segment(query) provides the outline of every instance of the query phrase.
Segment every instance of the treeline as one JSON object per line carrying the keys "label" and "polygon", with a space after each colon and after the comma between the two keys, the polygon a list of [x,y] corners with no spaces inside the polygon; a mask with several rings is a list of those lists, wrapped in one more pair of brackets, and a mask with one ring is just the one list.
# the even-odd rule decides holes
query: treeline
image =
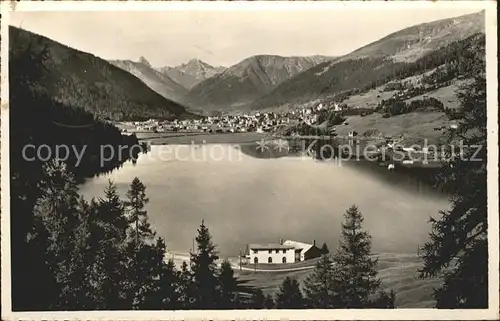
{"label": "treeline", "polygon": [[[433,73],[436,80],[442,78],[441,74],[446,72],[447,76],[459,77],[466,78],[475,76],[473,67],[478,59],[485,56],[485,34],[476,34],[452,43],[429,53],[411,63],[394,63],[394,69],[391,75],[373,81],[360,89],[354,93],[364,92],[384,84],[391,80],[407,78],[416,75],[425,73],[427,71],[437,68]],[[383,65],[382,69],[391,67],[389,62],[388,65]],[[376,73],[380,72],[377,68]]]}
{"label": "treeline", "polygon": [[[106,173],[120,166],[124,162],[130,159],[135,160],[141,152],[146,151],[146,145],[140,145],[135,135],[122,135],[119,129],[82,108],[78,106],[64,104],[51,97],[48,92],[38,86],[38,82],[44,79],[47,71],[43,61],[47,59],[47,50],[37,53],[30,50],[11,54],[9,62],[10,78],[10,93],[11,163],[19,164],[19,166],[40,167],[44,159],[50,159],[58,156],[64,160],[74,173],[77,180],[93,176],[97,173]],[[80,152],[82,157],[78,160]]]}
{"label": "treeline", "polygon": [[[126,195],[126,201],[121,199],[112,183],[108,185],[103,198],[86,201],[79,196],[73,174],[65,164],[50,162],[42,167],[42,180],[28,172],[21,190],[15,171],[11,188],[13,220],[22,221],[22,225],[12,226],[12,301],[14,310],[174,309],[315,308],[394,308],[395,293],[382,291],[376,270],[377,260],[372,258],[370,236],[362,228],[363,217],[355,206],[346,211],[342,229],[343,239],[338,250],[332,256],[324,255],[302,286],[295,280],[286,278],[274,298],[257,290],[249,297],[236,278],[230,264],[226,262],[218,266],[218,254],[207,227],[202,222],[196,238],[197,248],[191,255],[190,262],[177,269],[172,261],[165,261],[165,242],[156,236],[148,221],[144,207],[148,202],[145,187],[138,179],[134,179]],[[422,249],[424,264],[418,275],[422,277],[437,277],[446,269],[443,286],[435,290],[436,306],[440,308],[485,308],[488,304],[488,266],[486,157],[486,80],[479,70],[474,82],[463,87],[459,97],[461,104],[459,112],[462,126],[450,133],[450,143],[465,137],[465,152],[445,165],[438,180],[453,192],[450,209],[440,212],[439,217],[431,219],[432,229],[430,239]],[[14,248],[20,237],[24,246]],[[483,146],[476,155],[476,149],[466,146]],[[480,161],[470,161],[472,155]]]}
{"label": "treeline", "polygon": [[387,100],[383,100],[379,103],[375,109],[376,112],[384,113],[384,117],[393,116],[414,112],[442,111],[446,110],[445,109],[444,104],[436,98],[431,97],[427,97],[409,102],[394,97]]}
{"label": "treeline", "polygon": [[219,268],[216,264],[217,256],[208,230],[203,223],[198,231],[197,242],[198,248],[191,256],[190,264],[184,263],[179,271],[172,260],[165,261],[166,249],[164,240],[156,235],[149,223],[147,213],[144,208],[148,201],[143,184],[135,177],[127,192],[125,201],[120,198],[113,183],[109,183],[102,198],[86,201],[78,194],[74,177],[64,164],[49,162],[44,167],[50,183],[45,186],[45,194],[37,200],[34,210],[35,227],[29,235],[30,243],[39,250],[31,253],[30,268],[39,280],[35,283],[24,283],[24,296],[13,301],[15,310],[159,310],[233,308],[238,288],[231,266],[226,262]]}
{"label": "treeline", "polygon": [[[366,308],[395,308],[395,294],[392,290],[388,293],[381,289],[381,282],[378,278],[376,268],[378,260],[371,257],[371,237],[362,227],[363,217],[358,208],[353,205],[344,213],[344,221],[341,226],[343,238],[338,249],[333,255],[323,254],[313,271],[304,281],[302,290],[298,281],[292,278],[286,277],[274,299],[267,297],[263,305],[269,307],[273,301],[275,308],[292,309],[304,308],[333,309]],[[263,296],[256,294],[260,299]]]}
{"label": "treeline", "polygon": [[[39,88],[37,84],[46,74],[45,66],[42,62],[46,58],[45,53],[35,53],[29,49],[10,56],[9,63],[9,96],[10,148],[9,153],[11,177],[10,191],[11,201],[12,300],[22,306],[27,299],[27,306],[37,306],[37,301],[43,302],[45,288],[36,286],[42,278],[52,279],[52,273],[44,274],[43,260],[38,261],[40,251],[45,251],[44,244],[38,243],[39,239],[33,237],[38,223],[35,213],[37,202],[48,194],[55,183],[51,177],[51,172],[44,167],[48,161],[56,159],[64,161],[66,169],[72,173],[76,181],[80,183],[85,179],[101,173],[107,173],[119,167],[127,160],[135,161],[140,153],[145,151],[145,146],[139,144],[135,136],[123,136],[117,128],[105,122],[98,120],[95,116],[81,108],[63,104],[54,100],[43,88]],[[28,293],[33,290],[32,302]]]}
{"label": "treeline", "polygon": [[286,278],[275,296],[264,296],[261,290],[245,288],[236,278],[231,264],[226,259],[219,265],[219,256],[207,226],[202,222],[197,232],[195,249],[191,254],[189,262],[184,261],[178,269],[172,259],[166,260],[166,243],[150,226],[145,206],[148,202],[146,188],[137,177],[133,180],[123,201],[118,194],[115,185],[110,181],[105,190],[104,197],[87,201],[78,195],[74,177],[64,164],[51,161],[44,166],[49,182],[44,188],[45,194],[37,200],[34,210],[35,227],[29,234],[30,241],[39,251],[31,253],[30,263],[34,264],[39,282],[27,284],[24,301],[14,301],[14,309],[45,310],[109,310],[250,309],[348,308],[393,308],[395,295],[381,290],[376,270],[377,260],[372,258],[370,236],[362,228],[363,217],[355,206],[347,209],[342,227],[343,241],[334,255],[324,254],[311,275],[306,278],[302,291],[295,279]]}
{"label": "treeline", "polygon": [[[184,107],[163,97],[149,88],[136,77],[104,60],[87,53],[76,50],[39,35],[9,25],[9,51],[11,64],[10,73],[21,75],[31,80],[31,86],[34,91],[44,94],[65,105],[82,108],[102,118],[108,117],[114,120],[145,120],[151,118],[170,119],[180,117],[197,117],[185,111]],[[24,59],[23,64],[19,63],[20,59],[28,54],[44,58],[42,59]],[[32,78],[31,69],[43,67],[42,73]]]}
{"label": "treeline", "polygon": [[416,95],[448,85],[451,80],[457,78],[471,78],[475,76],[473,67],[479,59],[485,55],[485,38],[484,34],[476,34],[464,39],[452,43],[425,55],[414,62],[408,63],[393,62],[388,60],[374,60],[369,64],[365,63],[366,68],[363,73],[358,75],[356,71],[361,71],[358,67],[356,61],[350,61],[334,65],[331,69],[340,69],[347,68],[349,62],[353,64],[348,68],[353,74],[348,74],[342,79],[338,79],[330,84],[329,89],[322,92],[341,91],[335,96],[335,100],[340,102],[352,95],[361,94],[390,82],[383,90],[402,90],[406,86],[398,81],[399,80],[423,73],[435,69],[431,74],[423,78],[423,83],[427,85],[427,88],[421,88],[421,92]]}
{"label": "treeline", "polygon": [[486,77],[485,58],[484,54],[469,66],[474,81],[461,86],[458,92],[460,107],[453,113],[459,124],[457,129],[448,129],[445,135],[446,142],[450,147],[459,144],[463,147],[459,154],[447,151],[446,157],[450,159],[442,168],[436,177],[439,185],[452,193],[450,207],[430,219],[432,230],[429,239],[422,249],[424,265],[419,271],[422,278],[437,277],[444,274],[444,284],[435,290],[436,307],[448,309],[459,308],[488,308],[488,236],[487,201],[488,197],[487,186],[487,134]]}

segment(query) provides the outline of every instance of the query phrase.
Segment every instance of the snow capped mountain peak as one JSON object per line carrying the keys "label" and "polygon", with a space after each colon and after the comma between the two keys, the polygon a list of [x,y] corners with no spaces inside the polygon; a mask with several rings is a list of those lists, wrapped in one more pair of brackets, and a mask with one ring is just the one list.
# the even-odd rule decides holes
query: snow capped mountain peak
{"label": "snow capped mountain peak", "polygon": [[141,56],[138,61],[140,63],[149,66],[147,67],[151,67],[151,65],[147,59],[143,56]]}
{"label": "snow capped mountain peak", "polygon": [[197,59],[192,59],[187,62],[175,67],[174,68],[181,72],[192,76],[198,79],[205,79],[210,77],[224,70],[224,67],[215,67],[201,60]]}

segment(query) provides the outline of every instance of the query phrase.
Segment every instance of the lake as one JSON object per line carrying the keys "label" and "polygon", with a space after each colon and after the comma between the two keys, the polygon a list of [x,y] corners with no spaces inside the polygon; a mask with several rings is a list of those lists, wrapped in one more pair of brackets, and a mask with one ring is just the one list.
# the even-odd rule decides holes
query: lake
{"label": "lake", "polygon": [[424,187],[402,174],[389,172],[385,169],[372,164],[353,162],[320,161],[303,157],[285,157],[269,159],[260,159],[242,152],[236,146],[220,144],[210,144],[201,146],[177,145],[153,146],[148,154],[141,155],[136,164],[129,163],[109,174],[91,179],[80,186],[81,193],[87,198],[102,196],[108,179],[114,180],[122,197],[135,176],[147,186],[146,193],[150,200],[147,206],[150,221],[159,236],[165,238],[168,250],[186,252],[191,249],[197,228],[204,219],[222,256],[235,256],[249,243],[277,242],[280,238],[307,242],[314,242],[320,246],[326,241],[330,249],[336,248],[339,239],[344,210],[355,203],[364,215],[364,226],[372,236],[373,250],[379,252],[416,253],[418,245],[422,245],[428,238],[429,226],[428,219],[450,205],[446,196]]}

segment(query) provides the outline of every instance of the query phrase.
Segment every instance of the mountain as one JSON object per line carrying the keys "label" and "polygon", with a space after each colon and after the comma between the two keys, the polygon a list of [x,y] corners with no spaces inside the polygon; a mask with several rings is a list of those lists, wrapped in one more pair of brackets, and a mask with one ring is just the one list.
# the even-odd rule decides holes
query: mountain
{"label": "mountain", "polygon": [[465,45],[478,44],[474,35],[484,35],[484,11],[457,17],[413,26],[396,32],[365,46],[337,59],[319,64],[280,84],[270,92],[256,100],[252,105],[252,109],[260,109],[295,104],[358,90],[365,90],[385,83],[390,80],[413,75],[440,66],[450,59],[450,55],[460,56],[466,54],[461,51]]}
{"label": "mountain", "polygon": [[130,73],[138,78],[150,88],[164,97],[168,99],[182,104],[185,100],[188,90],[184,87],[166,75],[153,68],[149,62],[144,57],[140,57],[138,63],[130,60],[111,60],[110,63]]}
{"label": "mountain", "polygon": [[409,62],[414,61],[428,53],[457,41],[464,39],[473,34],[485,32],[484,12],[479,12],[458,17],[450,18],[417,25],[395,32],[377,41],[360,48],[349,54],[341,58],[339,61],[367,58],[385,58],[389,57],[395,61],[400,62]]}
{"label": "mountain", "polygon": [[[163,97],[146,86],[140,79],[94,55],[76,50],[45,37],[25,30],[9,26],[10,62],[20,59],[23,55],[43,56],[43,66],[30,66],[32,59],[23,59],[27,61],[10,67],[10,72],[26,79],[30,84],[31,90],[68,106],[85,109],[100,117],[108,117],[112,119],[131,119],[155,117],[170,118],[192,117],[191,113],[187,113],[184,107]],[[40,74],[35,77],[29,70],[42,67]]]}
{"label": "mountain", "polygon": [[190,89],[196,85],[204,80],[224,71],[226,68],[221,66],[217,67],[212,66],[200,60],[196,59],[192,59],[186,63],[178,66],[172,67],[164,67],[159,69],[160,72],[169,77],[181,85],[188,89]]}
{"label": "mountain", "polygon": [[209,78],[193,87],[190,92],[190,98],[198,104],[202,109],[229,109],[232,107],[241,108],[242,105],[249,104],[255,99],[267,93],[284,81],[320,63],[333,59],[332,57],[317,56],[309,57],[285,57],[274,55],[256,55],[248,58],[232,66],[224,71]]}

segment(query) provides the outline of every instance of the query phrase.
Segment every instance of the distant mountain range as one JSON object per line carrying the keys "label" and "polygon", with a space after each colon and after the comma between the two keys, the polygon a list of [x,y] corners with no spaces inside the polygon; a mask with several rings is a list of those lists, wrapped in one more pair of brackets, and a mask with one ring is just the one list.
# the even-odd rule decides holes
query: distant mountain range
{"label": "distant mountain range", "polygon": [[[94,55],[76,50],[42,36],[15,27],[9,26],[9,47],[10,61],[14,60],[19,56],[27,53],[32,56],[43,55],[43,63],[41,75],[35,75],[29,71],[41,67],[27,65],[11,67],[10,72],[27,80],[33,92],[44,95],[71,107],[85,109],[99,116],[115,119],[126,119],[156,117],[171,118],[193,117],[183,106],[165,98],[144,84],[141,80],[130,73],[123,70]],[[142,70],[139,65],[138,70]]]}
{"label": "distant mountain range", "polygon": [[149,87],[164,97],[168,99],[182,104],[189,90],[165,74],[153,68],[145,58],[142,57],[136,62],[129,60],[111,60],[110,63],[132,74],[144,82]]}
{"label": "distant mountain range", "polygon": [[259,97],[269,92],[279,84],[320,63],[334,59],[333,57],[314,56],[312,57],[284,57],[273,55],[260,55],[250,57],[211,77],[196,85],[190,90],[189,95],[192,102],[203,109],[238,109],[238,106],[250,103]]}
{"label": "distant mountain range", "polygon": [[306,57],[285,57],[270,55],[258,55],[246,59],[228,68],[222,67],[214,67],[198,59],[193,59],[184,64],[174,67],[154,68],[143,56],[136,62],[129,60],[112,60],[111,63],[136,76],[148,86],[166,98],[187,106],[200,113],[231,108],[237,109],[239,105],[251,103],[255,99],[270,91],[282,82],[320,63],[334,59],[333,57],[318,56]]}
{"label": "distant mountain range", "polygon": [[417,25],[396,32],[341,57],[314,56],[306,57],[285,57],[274,55],[260,55],[249,57],[228,68],[212,66],[198,59],[193,59],[179,66],[155,68],[142,56],[137,61],[125,60],[114,60],[107,62],[90,54],[75,50],[44,37],[10,26],[11,42],[11,54],[24,50],[38,52],[44,47],[50,49],[46,61],[44,79],[35,81],[34,87],[44,91],[63,102],[116,118],[140,115],[146,116],[191,117],[185,108],[200,113],[246,111],[296,105],[318,99],[328,99],[337,95],[381,85],[408,73],[418,73],[443,63],[443,57],[452,52],[456,53],[463,46],[469,45],[472,40],[461,43],[475,34],[484,34],[484,11],[473,14]]}
{"label": "distant mountain range", "polygon": [[396,77],[420,58],[433,53],[454,43],[476,34],[485,34],[484,11],[455,18],[446,19],[410,27],[391,34],[379,40],[332,61],[319,64],[282,83],[270,92],[256,100],[247,108],[258,109],[313,100],[337,94],[376,83],[383,83],[389,81],[391,77]]}
{"label": "distant mountain range", "polygon": [[219,73],[223,72],[227,68],[220,66],[216,67],[209,65],[209,64],[197,59],[192,59],[186,63],[173,67],[164,67],[157,69],[162,73],[166,75],[184,87],[189,90],[199,83]]}

